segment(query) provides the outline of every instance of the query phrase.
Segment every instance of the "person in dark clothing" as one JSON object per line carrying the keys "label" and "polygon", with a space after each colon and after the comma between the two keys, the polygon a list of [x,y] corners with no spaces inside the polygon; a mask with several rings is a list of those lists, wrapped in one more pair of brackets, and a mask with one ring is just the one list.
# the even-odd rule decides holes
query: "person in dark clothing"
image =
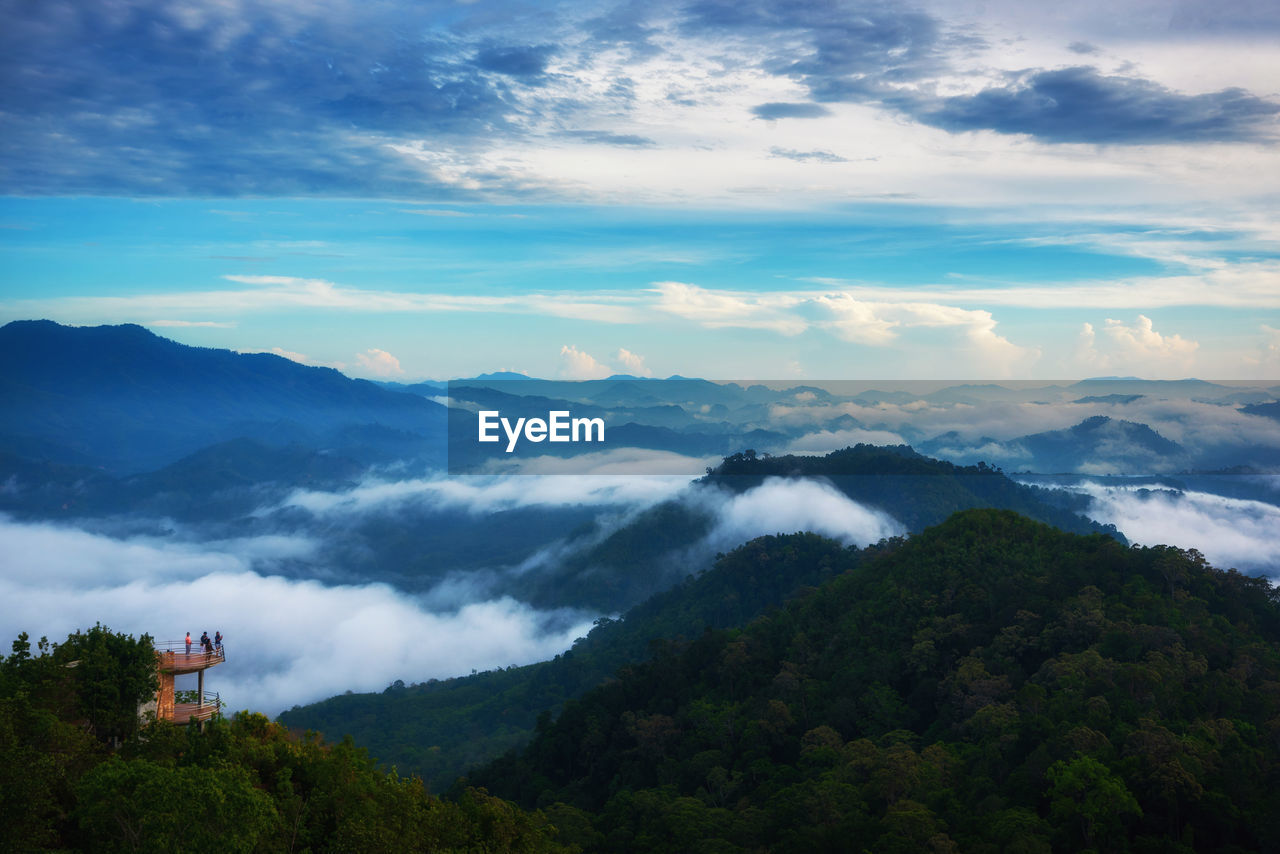
{"label": "person in dark clothing", "polygon": [[214,641],[214,647],[216,651],[221,652],[222,650],[222,643],[223,639],[220,630],[215,632]]}

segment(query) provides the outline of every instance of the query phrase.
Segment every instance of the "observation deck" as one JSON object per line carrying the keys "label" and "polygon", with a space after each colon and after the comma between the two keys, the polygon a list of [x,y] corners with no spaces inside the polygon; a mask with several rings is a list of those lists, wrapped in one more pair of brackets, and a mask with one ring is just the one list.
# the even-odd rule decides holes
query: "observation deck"
{"label": "observation deck", "polygon": [[[185,640],[155,643],[159,681],[155,702],[156,719],[181,724],[194,720],[202,722],[216,715],[222,709],[218,693],[204,691],[204,671],[225,661],[226,653],[224,646],[208,651],[197,643],[187,644]],[[195,690],[175,690],[175,676],[196,673],[198,683]]]}

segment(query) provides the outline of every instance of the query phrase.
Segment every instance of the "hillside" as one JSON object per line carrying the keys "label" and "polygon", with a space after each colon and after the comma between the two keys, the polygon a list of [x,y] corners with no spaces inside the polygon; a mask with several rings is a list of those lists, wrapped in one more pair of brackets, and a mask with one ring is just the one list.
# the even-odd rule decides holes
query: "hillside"
{"label": "hillside", "polygon": [[669,645],[655,658],[570,704],[555,723],[543,721],[531,746],[473,774],[468,782],[546,810],[566,830],[560,838],[605,851],[697,850],[912,851],[1258,851],[1280,847],[1280,596],[1267,582],[1208,567],[1197,553],[1163,547],[1129,549],[1106,537],[1071,535],[1005,511],[968,511],[847,572],[777,613],[739,629],[706,633],[690,643]]}
{"label": "hillside", "polygon": [[160,337],[139,326],[66,327],[49,321],[15,321],[0,328],[0,447],[28,459],[98,467],[119,475],[157,469],[207,446],[242,437],[276,445],[298,442],[313,448],[356,446],[373,455],[405,456],[406,451],[439,458],[445,408],[418,395],[389,391],[369,381],[351,379],[332,369],[304,366],[275,355],[190,347]]}
{"label": "hillside", "polygon": [[[732,455],[698,481],[698,487],[734,496],[764,484],[767,478],[819,478],[859,504],[886,513],[913,533],[941,522],[957,511],[980,507],[1004,508],[1076,533],[1100,532],[1124,539],[1113,526],[1102,526],[1078,514],[1085,500],[1063,492],[1020,485],[988,465],[961,466],[920,455],[908,446],[878,446],[861,444],[820,456],[764,456],[749,451]],[[655,506],[593,544],[570,555],[548,571],[513,580],[512,595],[545,607],[567,604],[616,612],[638,603],[703,567],[689,565],[685,555],[715,526],[714,503],[684,495]],[[579,534],[589,543],[593,532],[589,528]]]}
{"label": "hillside", "polygon": [[42,638],[34,650],[25,632],[12,643],[12,655],[0,657],[0,851],[195,852],[509,851],[572,854],[550,838],[555,832],[543,814],[525,812],[482,791],[464,790],[448,801],[428,795],[421,780],[382,773],[351,740],[328,746],[313,738],[296,738],[260,715],[241,712],[228,719],[216,717],[201,728],[154,721],[140,726],[137,704],[156,695],[156,654],[150,637],[133,638],[98,625],[52,645]]}
{"label": "hillside", "polygon": [[[696,636],[708,627],[740,626],[780,603],[798,587],[816,584],[861,558],[859,550],[837,551],[824,562],[806,563],[793,555],[777,560],[765,583],[738,551],[706,571],[682,558],[715,524],[707,504],[685,499],[659,503],[589,548],[571,554],[543,572],[513,579],[508,592],[534,602],[553,606],[567,603],[627,611],[621,621],[604,621],[583,641],[554,661],[407,687],[391,687],[381,694],[345,694],[284,712],[278,719],[292,727],[316,730],[334,738],[351,733],[385,764],[423,775],[435,787],[445,786],[466,769],[528,739],[541,712],[556,712],[563,702],[602,682],[623,665],[647,659],[651,639]],[[1018,485],[989,467],[960,467],[924,457],[907,448],[861,445],[821,457],[759,457],[743,454],[728,458],[702,481],[701,487],[738,493],[760,485],[768,477],[823,477],[852,498],[909,520],[911,529],[918,531],[966,508],[992,506],[1019,511],[1081,531],[1117,534],[1042,499],[1051,492]],[[781,537],[794,549],[806,539]]]}
{"label": "hillside", "polygon": [[847,548],[813,534],[792,534],[759,539],[719,558],[713,568],[629,610],[621,619],[600,618],[588,635],[554,660],[415,685],[395,684],[379,694],[345,694],[283,712],[277,720],[295,730],[315,730],[335,737],[351,733],[384,765],[420,775],[437,791],[445,790],[463,772],[529,740],[539,716],[558,711],[563,702],[603,682],[625,664],[646,659],[656,638],[696,638],[706,629],[740,626],[784,602],[789,596],[834,577],[884,547],[867,549]]}
{"label": "hillside", "polygon": [[251,439],[237,438],[205,447],[153,472],[116,477],[91,467],[34,461],[0,450],[0,480],[7,482],[7,489],[0,491],[0,509],[19,517],[68,518],[130,512],[190,520],[239,517],[298,488],[348,488],[358,481],[366,467],[341,454],[322,452],[296,444],[273,447]]}

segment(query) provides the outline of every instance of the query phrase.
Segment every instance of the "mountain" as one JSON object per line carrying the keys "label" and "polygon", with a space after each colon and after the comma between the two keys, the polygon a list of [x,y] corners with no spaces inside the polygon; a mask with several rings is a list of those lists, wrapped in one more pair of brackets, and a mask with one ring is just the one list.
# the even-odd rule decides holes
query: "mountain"
{"label": "mountain", "polygon": [[926,456],[905,445],[883,446],[861,444],[820,456],[735,454],[709,473],[701,482],[740,493],[764,482],[766,478],[822,478],[856,502],[885,512],[914,532],[940,523],[959,510],[983,507],[1008,509],[1068,531],[1080,533],[1101,532],[1120,537],[1115,528],[1101,526],[1077,514],[1080,507],[1047,490],[1026,487],[1007,478],[1002,471],[982,463],[965,467]]}
{"label": "mountain", "polygon": [[[541,720],[531,745],[471,774],[466,782],[546,811],[561,830],[559,839],[597,851],[1247,851],[1280,850],[1280,813],[1274,781],[1280,773],[1280,594],[1266,581],[1208,567],[1198,553],[1166,547],[1127,548],[1107,537],[1071,535],[1005,511],[977,510],[964,513],[850,569],[783,608],[738,630],[716,631],[658,648],[656,657],[568,704],[557,721]],[[751,559],[765,565],[783,555],[788,543],[763,544]]]}
{"label": "mountain", "polygon": [[1135,474],[1174,471],[1186,466],[1189,456],[1179,444],[1165,438],[1144,424],[1101,416],[1094,416],[1064,430],[1048,431],[1024,436],[1010,443],[1013,449],[1024,449],[1032,462],[1025,465],[1032,470],[1046,473],[1067,472],[1122,473]]}
{"label": "mountain", "polygon": [[380,693],[346,694],[283,712],[277,719],[291,729],[352,735],[386,766],[421,775],[434,790],[443,791],[463,772],[529,740],[541,715],[558,712],[563,702],[607,680],[622,666],[648,658],[652,641],[662,638],[696,638],[708,629],[739,626],[782,604],[791,595],[822,582],[878,552],[879,548],[846,548],[811,533],[762,538],[718,558],[713,567],[627,611],[620,619],[603,618],[569,650],[549,661],[406,686],[402,681]]}
{"label": "mountain", "polygon": [[619,612],[680,581],[690,570],[690,560],[708,553],[698,546],[717,524],[717,509],[731,498],[763,485],[767,479],[819,479],[865,507],[883,512],[913,533],[941,522],[959,510],[985,506],[1010,509],[1064,529],[1081,533],[1102,532],[1123,538],[1114,527],[1100,525],[1079,515],[1085,499],[1057,491],[1019,485],[989,466],[959,466],[920,455],[908,446],[885,447],[861,444],[822,456],[767,456],[748,451],[731,455],[697,482],[695,489],[643,511],[620,527],[611,529],[598,522],[577,532],[578,548],[571,547],[552,565],[511,579],[506,592],[540,607],[572,606],[610,613]]}
{"label": "mountain", "polygon": [[1208,400],[1228,395],[1236,391],[1233,387],[1192,378],[1177,380],[1148,380],[1135,377],[1102,377],[1085,379],[1067,386],[1070,391],[1081,394],[1098,396],[1113,394],[1127,395],[1138,394],[1160,398],[1183,398],[1194,397]]}
{"label": "mountain", "polygon": [[26,458],[96,467],[122,475],[159,468],[209,445],[243,437],[274,445],[298,442],[318,450],[347,443],[372,460],[414,454],[439,458],[444,424],[444,408],[417,395],[389,391],[372,382],[351,379],[332,369],[301,365],[275,355],[190,347],[157,336],[140,326],[65,327],[49,321],[15,321],[0,328],[0,448]]}
{"label": "mountain", "polygon": [[269,446],[243,437],[209,446],[153,472],[116,477],[90,467],[33,461],[0,451],[0,480],[7,484],[0,492],[0,509],[22,518],[73,518],[129,512],[187,520],[241,517],[297,488],[334,490],[355,485],[366,466],[340,454],[321,452],[297,445]]}
{"label": "mountain", "polygon": [[995,506],[1020,510],[1080,532],[1119,535],[1043,498],[1074,499],[1073,495],[1018,485],[991,468],[961,467],[924,457],[905,447],[886,448],[862,445],[821,457],[734,455],[706,476],[693,492],[650,508],[599,540],[589,524],[575,534],[588,546],[563,549],[555,564],[511,578],[503,592],[544,607],[571,605],[626,614],[621,621],[603,620],[582,642],[554,661],[370,694],[349,694],[293,709],[279,716],[289,726],[320,731],[331,737],[352,734],[386,764],[425,775],[434,786],[445,785],[468,768],[528,739],[540,713],[553,712],[565,701],[600,683],[620,667],[647,658],[652,638],[699,635],[705,628],[741,625],[782,602],[793,591],[837,574],[877,549],[843,549],[807,533],[765,539],[787,544],[767,567],[750,563],[742,550],[715,562],[696,546],[715,527],[714,505],[733,495],[745,494],[771,478],[820,478],[860,502],[889,513],[917,532],[965,508]]}
{"label": "mountain", "polygon": [[1280,420],[1280,401],[1272,401],[1270,402],[1249,405],[1241,407],[1240,411],[1249,414]]}
{"label": "mountain", "polygon": [[1193,459],[1182,446],[1166,438],[1145,424],[1098,415],[1088,418],[1068,428],[1031,434],[1001,442],[985,437],[976,441],[965,442],[954,430],[920,443],[922,450],[963,462],[978,456],[996,454],[1006,466],[1022,471],[1041,473],[1136,474],[1165,473],[1182,470],[1192,464]]}

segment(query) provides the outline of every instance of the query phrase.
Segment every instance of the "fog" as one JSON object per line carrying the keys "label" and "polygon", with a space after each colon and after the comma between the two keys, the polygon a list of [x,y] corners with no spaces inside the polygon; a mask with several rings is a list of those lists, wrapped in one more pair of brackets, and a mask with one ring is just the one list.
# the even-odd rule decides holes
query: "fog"
{"label": "fog", "polygon": [[59,641],[72,631],[100,622],[118,632],[151,634],[158,642],[220,629],[226,639],[228,662],[206,675],[206,689],[218,691],[232,709],[250,708],[273,716],[287,707],[344,692],[379,690],[396,679],[418,681],[551,658],[589,630],[595,614],[564,610],[536,610],[504,596],[448,610],[431,610],[422,600],[381,584],[327,586],[315,580],[299,580],[261,574],[260,540],[202,545],[159,543],[141,538],[124,540],[46,524],[24,524],[0,517],[0,536],[9,570],[0,581],[0,636],[10,640],[22,631]]}
{"label": "fog", "polygon": [[[897,520],[852,501],[826,481],[771,478],[743,493],[691,482],[687,476],[592,475],[438,476],[397,481],[373,478],[341,491],[301,490],[254,513],[248,525],[183,526],[158,518],[82,525],[20,522],[0,515],[0,546],[7,571],[0,580],[0,642],[6,643],[22,631],[56,640],[97,622],[130,634],[150,633],[158,642],[218,630],[225,635],[229,660],[209,674],[206,688],[219,692],[232,709],[248,708],[272,715],[292,706],[349,691],[378,691],[398,678],[410,683],[548,659],[587,633],[598,613],[560,608],[535,608],[506,594],[512,578],[554,569],[658,502],[676,499],[712,520],[705,538],[670,556],[679,574],[708,567],[713,556],[760,535],[810,530],[849,544],[864,545],[906,532]],[[482,520],[502,510],[585,507],[597,520],[590,535],[549,535],[510,564],[444,570],[428,589],[407,592],[385,583],[367,583],[353,567],[344,577],[332,573],[357,521],[366,517],[394,525],[431,523],[433,510],[462,511]],[[1064,486],[1091,496],[1090,515],[1141,544],[1167,543],[1201,550],[1214,565],[1280,576],[1280,506],[1197,491],[1147,491],[1088,482]],[[835,442],[855,438],[856,432],[816,434]],[[867,433],[866,440],[898,438]],[[406,507],[426,514],[403,517]]]}
{"label": "fog", "polygon": [[884,538],[904,534],[906,528],[888,515],[854,502],[827,482],[820,480],[794,480],[771,477],[755,488],[735,495],[714,488],[698,489],[691,494],[690,500],[711,511],[715,520],[713,529],[706,539],[706,545],[716,551],[725,551],[758,536],[799,531],[811,531],[838,540],[846,545],[866,545]]}
{"label": "fog", "polygon": [[382,510],[398,504],[414,503],[421,506],[463,510],[478,515],[522,507],[551,507],[581,505],[604,506],[644,506],[671,497],[688,484],[688,476],[583,474],[579,468],[576,474],[475,475],[398,480],[367,479],[357,487],[339,492],[299,490],[290,494],[279,506],[300,508],[318,516],[344,516]]}
{"label": "fog", "polygon": [[1198,491],[1151,490],[1138,487],[1105,485],[1086,481],[1066,488],[1092,496],[1088,515],[1097,521],[1116,525],[1132,542],[1143,545],[1165,544],[1197,549],[1215,566],[1280,577],[1280,507],[1260,501],[1226,497]]}

